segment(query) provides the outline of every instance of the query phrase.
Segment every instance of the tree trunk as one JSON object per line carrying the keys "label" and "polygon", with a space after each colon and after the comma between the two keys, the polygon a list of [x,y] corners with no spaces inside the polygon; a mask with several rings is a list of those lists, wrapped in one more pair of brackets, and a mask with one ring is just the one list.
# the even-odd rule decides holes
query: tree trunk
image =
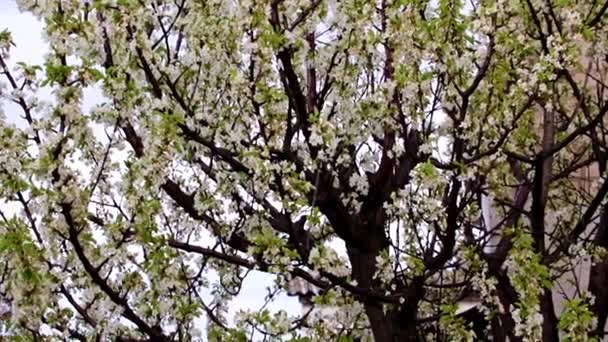
{"label": "tree trunk", "polygon": [[555,314],[555,308],[554,310],[552,291],[549,289],[544,289],[541,299],[540,307],[543,317],[542,332],[542,336],[543,342],[548,342],[559,341],[558,332],[557,327],[558,321]]}
{"label": "tree trunk", "polygon": [[[396,311],[390,311],[384,312],[382,303],[365,299],[363,302],[366,314],[370,323],[375,342],[412,342],[419,341],[417,330],[417,309],[421,291],[415,291],[414,296]],[[376,271],[376,257],[380,254],[380,250],[363,251],[353,247],[347,248],[349,258],[352,266],[352,277],[357,281],[358,286],[374,290],[373,277]]]}
{"label": "tree trunk", "polygon": [[[357,285],[363,288],[372,289],[372,280],[376,270],[376,258],[379,254],[379,250],[364,250],[348,245],[347,250],[352,268],[352,278],[357,281]],[[370,323],[375,342],[393,342],[392,335],[393,328],[390,320],[386,316],[383,311],[382,304],[368,300],[363,301],[365,311]]]}
{"label": "tree trunk", "polygon": [[[608,316],[608,261],[600,261],[592,264],[590,272],[588,289],[590,293],[595,297],[595,303],[591,306],[591,310],[597,319],[597,325],[596,330],[592,334],[602,341],[605,335],[604,330]],[[595,239],[595,245],[605,248],[608,248],[608,206],[603,207]]]}

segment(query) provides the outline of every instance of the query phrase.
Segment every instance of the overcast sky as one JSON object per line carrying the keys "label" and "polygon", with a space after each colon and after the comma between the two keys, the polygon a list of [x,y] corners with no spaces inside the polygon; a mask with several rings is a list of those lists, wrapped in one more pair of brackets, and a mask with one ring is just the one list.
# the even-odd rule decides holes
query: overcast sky
{"label": "overcast sky", "polygon": [[[20,13],[13,0],[0,0],[0,30],[7,28],[11,31],[16,47],[12,50],[10,64],[22,61],[31,64],[43,64],[44,55],[47,51],[46,45],[43,39],[42,31],[43,25],[36,18],[29,14]],[[231,308],[233,313],[239,308],[257,309],[263,304],[266,288],[270,283],[272,278],[255,271],[256,274],[250,275],[239,298]],[[285,309],[290,314],[297,314],[300,310],[300,306],[297,300],[283,295],[268,308],[273,309]],[[103,101],[99,89],[90,89],[85,92],[83,108],[88,109],[95,104]],[[24,124],[19,117],[20,113],[15,111],[17,107],[4,103],[4,110],[8,119],[20,126]],[[50,101],[49,92],[45,91],[40,95]]]}

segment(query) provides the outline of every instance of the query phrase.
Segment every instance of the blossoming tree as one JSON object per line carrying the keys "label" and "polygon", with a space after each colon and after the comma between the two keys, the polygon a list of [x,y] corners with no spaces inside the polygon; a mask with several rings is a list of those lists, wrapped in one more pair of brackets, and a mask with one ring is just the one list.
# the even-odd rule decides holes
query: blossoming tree
{"label": "blossoming tree", "polygon": [[[444,340],[543,341],[603,339],[608,309],[608,220],[606,166],[608,151],[606,70],[608,43],[605,1],[539,0],[394,0],[18,0],[19,6],[44,20],[50,52],[44,65],[7,66],[14,41],[6,30],[0,34],[1,101],[15,103],[0,121],[0,300],[3,308],[0,333],[17,341],[70,339],[104,341],[246,341],[251,338],[287,341],[397,341]],[[290,279],[299,278],[319,288],[308,312],[244,312],[228,318],[226,308],[235,300],[251,269],[275,275],[274,292],[284,291]],[[574,278],[572,295],[561,290],[560,280],[582,256],[590,260],[587,279]],[[458,314],[457,302],[470,292],[478,293],[480,314],[470,319]],[[105,102],[88,112],[82,108],[83,90],[100,86]],[[41,88],[52,89],[54,101],[43,102],[38,95]],[[330,307],[331,318],[314,309]],[[595,175],[578,181],[587,170]]]}

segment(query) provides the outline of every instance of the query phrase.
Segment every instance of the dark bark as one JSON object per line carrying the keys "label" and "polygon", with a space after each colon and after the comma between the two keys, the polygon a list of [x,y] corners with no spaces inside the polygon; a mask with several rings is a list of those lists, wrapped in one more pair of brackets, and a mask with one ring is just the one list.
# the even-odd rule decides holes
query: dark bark
{"label": "dark bark", "polygon": [[[423,295],[422,283],[421,279],[417,279],[406,289],[407,297],[404,304],[395,310],[384,313],[382,303],[375,301],[367,300],[363,300],[366,314],[369,319],[375,342],[412,342],[419,341],[417,320],[418,304]],[[352,266],[352,275],[363,288],[373,287],[374,284],[373,277],[376,271],[376,258],[379,254],[381,250],[374,250],[364,251],[354,248],[349,248],[348,253]]]}
{"label": "dark bark", "polygon": [[[591,306],[591,310],[597,319],[597,326],[592,335],[601,339],[605,336],[604,328],[608,317],[608,261],[603,260],[593,264],[590,270],[589,291],[595,298],[595,302]],[[604,248],[608,248],[608,207],[604,205],[598,226],[597,234],[594,240],[596,245]]]}
{"label": "dark bark", "polygon": [[542,332],[542,338],[544,342],[559,341],[559,337],[557,328],[558,320],[555,314],[555,311],[553,303],[552,292],[550,289],[544,289],[543,293],[540,300],[540,307],[543,317]]}
{"label": "dark bark", "polygon": [[[373,277],[376,271],[376,257],[380,254],[381,249],[377,240],[379,238],[374,236],[372,231],[367,246],[358,247],[352,246],[347,246],[347,251],[352,267],[352,278],[357,281],[358,286],[370,289],[373,287]],[[393,327],[391,322],[383,312],[382,303],[367,300],[363,302],[372,330],[375,341],[380,342],[385,342],[393,341],[392,336]],[[363,228],[373,229],[373,227],[365,227]]]}

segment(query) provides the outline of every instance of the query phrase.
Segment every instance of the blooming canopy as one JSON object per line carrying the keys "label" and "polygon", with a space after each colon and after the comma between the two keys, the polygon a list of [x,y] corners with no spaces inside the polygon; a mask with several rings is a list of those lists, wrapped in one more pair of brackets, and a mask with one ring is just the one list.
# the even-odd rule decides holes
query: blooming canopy
{"label": "blooming canopy", "polygon": [[[282,341],[369,341],[472,340],[490,336],[493,341],[601,340],[608,313],[608,219],[606,170],[608,154],[606,62],[608,50],[607,2],[560,0],[392,0],[18,0],[19,7],[43,19],[50,51],[42,65],[7,66],[14,42],[8,30],[0,32],[0,101],[17,104],[0,119],[0,200],[18,210],[1,209],[0,223],[0,333],[17,340],[246,341],[254,337]],[[227,308],[237,296],[251,269],[276,275],[271,294],[287,291],[289,281],[298,277],[319,289],[305,312],[243,312],[227,318]],[[89,111],[82,108],[84,89],[101,87],[104,102]],[[42,88],[52,89],[53,101],[43,102],[38,95]],[[476,316],[459,305],[472,295]]]}

